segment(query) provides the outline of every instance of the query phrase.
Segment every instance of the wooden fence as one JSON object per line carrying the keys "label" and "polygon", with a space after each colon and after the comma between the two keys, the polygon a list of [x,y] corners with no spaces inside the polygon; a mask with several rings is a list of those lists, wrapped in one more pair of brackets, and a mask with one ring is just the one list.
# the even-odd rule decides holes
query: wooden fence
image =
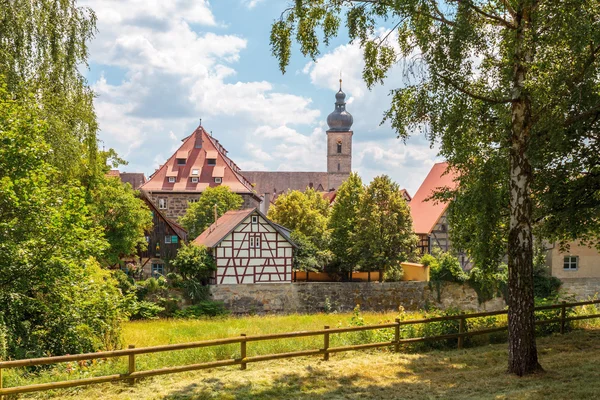
{"label": "wooden fence", "polygon": [[[396,352],[400,352],[400,345],[405,344],[438,340],[457,339],[459,349],[463,347],[465,337],[488,334],[507,330],[505,326],[466,332],[466,323],[467,319],[508,314],[506,310],[497,311],[445,316],[416,320],[402,321],[398,319],[393,323],[330,329],[327,325],[322,330],[306,331],[250,336],[242,334],[238,337],[141,348],[130,345],[128,349],[91,353],[0,362],[0,399],[5,395],[26,393],[109,382],[126,381],[132,384],[139,378],[226,366],[239,365],[243,371],[249,363],[305,356],[321,355],[325,361],[333,353],[392,346]],[[6,388],[2,388],[2,369],[36,366],[66,362],[111,358],[128,357],[128,373],[81,379]],[[136,355],[225,345],[239,343],[241,357],[197,364],[142,371],[136,371]],[[247,343],[259,341],[304,337],[323,336],[323,348],[317,349],[247,357]],[[394,328],[394,337],[393,341],[334,347],[329,347],[330,335],[351,332],[385,329]],[[423,324],[451,320],[459,320],[459,332],[454,334],[400,339],[400,326]],[[535,307],[536,311],[560,309],[560,317],[556,318],[536,321],[538,325],[553,323],[560,323],[560,333],[564,333],[566,321],[600,318],[600,314],[583,315],[566,317],[566,309],[579,306],[599,304],[600,300],[576,302]]]}

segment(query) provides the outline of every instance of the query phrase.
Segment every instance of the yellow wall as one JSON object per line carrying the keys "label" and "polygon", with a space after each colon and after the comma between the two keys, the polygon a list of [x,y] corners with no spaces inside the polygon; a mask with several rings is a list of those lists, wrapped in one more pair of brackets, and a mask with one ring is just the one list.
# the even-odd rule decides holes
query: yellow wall
{"label": "yellow wall", "polygon": [[[552,275],[561,279],[576,278],[596,278],[600,277],[600,253],[594,248],[579,245],[578,242],[571,242],[569,251],[561,252],[560,247],[558,243],[554,244],[552,249],[550,249],[550,263]],[[578,270],[564,270],[564,256],[579,256]]]}
{"label": "yellow wall", "polygon": [[429,281],[430,279],[429,267],[423,266],[422,264],[414,263],[403,262],[401,264],[404,274],[402,280],[407,281]]}

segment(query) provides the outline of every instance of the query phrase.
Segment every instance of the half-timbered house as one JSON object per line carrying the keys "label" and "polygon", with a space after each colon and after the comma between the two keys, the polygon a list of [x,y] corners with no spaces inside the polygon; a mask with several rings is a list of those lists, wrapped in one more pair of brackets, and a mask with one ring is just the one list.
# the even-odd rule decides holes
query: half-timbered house
{"label": "half-timbered house", "polygon": [[198,237],[193,242],[198,245],[209,247],[217,265],[217,270],[212,281],[215,284],[244,284],[292,282],[292,267],[294,250],[296,246],[290,238],[290,231],[283,227],[270,221],[264,214],[255,209],[231,210],[224,214]]}
{"label": "half-timbered house", "polygon": [[178,250],[182,243],[187,242],[187,231],[175,222],[164,215],[149,198],[142,194],[142,198],[146,203],[150,210],[153,218],[153,227],[146,235],[147,249],[139,253],[139,265],[142,271],[142,277],[146,277],[159,275],[165,275],[167,272],[169,261],[175,258]]}
{"label": "half-timbered house", "polygon": [[[456,175],[452,170],[448,170],[448,162],[435,163],[434,165],[425,179],[417,191],[409,202],[413,224],[413,229],[419,240],[418,245],[418,250],[420,254],[430,254],[437,249],[446,252],[452,250],[447,219],[448,209],[448,203],[430,199],[436,190],[446,187],[453,189],[457,186]],[[459,253],[458,258],[464,270],[471,268],[471,262],[465,254]]]}

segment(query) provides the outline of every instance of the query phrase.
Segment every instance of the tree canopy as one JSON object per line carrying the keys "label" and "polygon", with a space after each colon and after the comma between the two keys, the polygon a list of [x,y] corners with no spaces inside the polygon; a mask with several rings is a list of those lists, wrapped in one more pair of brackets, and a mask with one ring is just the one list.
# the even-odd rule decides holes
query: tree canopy
{"label": "tree canopy", "polygon": [[[551,239],[567,241],[577,238],[586,243],[597,243],[600,230],[600,203],[598,199],[600,184],[600,130],[600,4],[597,0],[552,1],[526,0],[470,0],[466,1],[410,0],[388,1],[298,0],[272,25],[271,38],[272,49],[283,72],[290,60],[292,36],[300,43],[300,51],[314,59],[319,53],[320,40],[326,43],[338,32],[344,12],[350,39],[358,42],[364,51],[365,66],[363,77],[369,86],[383,81],[394,65],[404,60],[405,86],[393,90],[390,108],[383,115],[403,140],[416,130],[424,131],[432,141],[440,143],[440,152],[459,173],[459,189],[440,195],[457,200],[452,209],[455,215],[473,215],[459,235],[469,237],[461,243],[484,262],[491,262],[505,251],[508,255],[509,353],[509,372],[522,376],[539,370],[535,340],[533,280],[533,227]],[[480,244],[485,240],[492,241],[492,249],[487,252]],[[481,184],[489,195],[481,196],[475,188]],[[496,208],[502,211],[492,213],[487,220],[486,213]],[[382,35],[376,29],[384,27]]]}
{"label": "tree canopy", "polygon": [[277,197],[273,206],[269,207],[268,218],[292,231],[292,238],[299,246],[295,254],[295,268],[306,270],[312,270],[325,267],[331,260],[331,255],[329,247],[330,232],[328,228],[329,202],[318,192],[310,188],[303,192],[291,191]]}
{"label": "tree canopy", "polygon": [[351,173],[348,179],[346,179],[338,189],[336,194],[335,201],[331,209],[328,226],[331,232],[330,248],[341,270],[351,272],[358,262],[359,258],[353,246],[353,235],[355,232],[355,227],[359,218],[359,210],[360,202],[364,192],[364,188],[360,176],[356,173]]}
{"label": "tree canopy", "polygon": [[210,187],[203,191],[198,202],[190,204],[184,216],[180,218],[180,222],[184,228],[188,231],[189,237],[192,239],[196,238],[214,222],[214,207],[217,206],[217,216],[220,217],[228,211],[238,209],[243,203],[243,198],[239,195],[232,192],[228,186],[217,186],[215,187]]}
{"label": "tree canopy", "polygon": [[401,261],[406,261],[411,253],[415,250],[417,243],[417,238],[412,229],[412,220],[409,208],[398,185],[387,176],[383,175],[374,178],[362,195],[358,211],[353,237],[353,252],[358,255],[360,268],[367,271],[395,269]]}

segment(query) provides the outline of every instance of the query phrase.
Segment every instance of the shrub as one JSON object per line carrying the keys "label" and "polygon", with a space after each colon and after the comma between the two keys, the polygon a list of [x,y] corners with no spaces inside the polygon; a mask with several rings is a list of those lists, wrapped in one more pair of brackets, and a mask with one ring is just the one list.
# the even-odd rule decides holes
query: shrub
{"label": "shrub", "polygon": [[185,297],[190,300],[193,304],[197,304],[200,302],[209,300],[210,296],[210,287],[199,282],[194,280],[186,280],[181,283],[181,287],[183,291]]}
{"label": "shrub", "polygon": [[179,272],[184,280],[193,280],[207,284],[209,278],[213,276],[214,271],[216,271],[216,265],[213,258],[208,249],[204,246],[200,246],[193,244],[187,245],[183,244],[179,249],[175,258],[171,262],[171,266]]}
{"label": "shrub", "polygon": [[134,305],[130,318],[133,320],[154,319],[157,319],[160,313],[164,311],[164,308],[153,302],[147,301],[136,301]]}
{"label": "shrub", "polygon": [[504,296],[506,299],[507,292],[508,270],[506,264],[502,264],[494,271],[487,272],[475,266],[470,272],[468,280],[469,285],[475,290],[478,296],[478,301],[482,303],[497,296]]}
{"label": "shrub", "polygon": [[387,268],[384,273],[383,276],[383,280],[387,282],[397,282],[402,280],[404,273],[404,272],[401,265],[397,264],[398,265],[393,265]]}
{"label": "shrub", "polygon": [[0,361],[4,360],[7,358],[8,354],[8,332],[6,327],[3,321],[3,319],[0,314]]}
{"label": "shrub", "polygon": [[174,313],[175,318],[186,318],[190,319],[206,317],[213,317],[227,315],[230,313],[226,308],[223,302],[209,301],[202,301],[197,304],[187,307],[182,310],[179,310]]}

